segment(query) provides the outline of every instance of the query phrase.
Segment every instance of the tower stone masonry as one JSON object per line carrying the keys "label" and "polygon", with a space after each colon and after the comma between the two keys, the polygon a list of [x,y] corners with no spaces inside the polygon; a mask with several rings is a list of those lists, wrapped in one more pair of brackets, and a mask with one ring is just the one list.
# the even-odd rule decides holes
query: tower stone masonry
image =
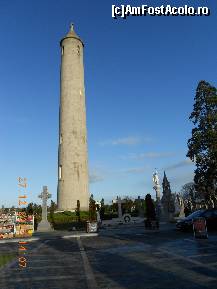
{"label": "tower stone masonry", "polygon": [[76,209],[78,199],[80,202],[80,210],[88,210],[89,204],[89,193],[87,145],[86,113],[85,100],[84,76],[83,57],[83,42],[75,32],[72,24],[69,33],[60,41],[61,53],[61,69],[60,100],[59,123],[59,140],[58,163],[58,185],[57,194],[58,210],[63,211],[67,210],[72,211]]}

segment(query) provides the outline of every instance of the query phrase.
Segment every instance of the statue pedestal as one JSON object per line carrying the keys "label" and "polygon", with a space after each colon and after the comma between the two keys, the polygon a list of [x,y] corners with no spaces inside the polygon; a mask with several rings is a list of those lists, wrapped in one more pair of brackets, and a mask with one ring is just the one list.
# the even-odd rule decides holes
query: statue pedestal
{"label": "statue pedestal", "polygon": [[50,224],[47,220],[42,220],[38,225],[37,232],[46,232],[53,231],[53,230]]}

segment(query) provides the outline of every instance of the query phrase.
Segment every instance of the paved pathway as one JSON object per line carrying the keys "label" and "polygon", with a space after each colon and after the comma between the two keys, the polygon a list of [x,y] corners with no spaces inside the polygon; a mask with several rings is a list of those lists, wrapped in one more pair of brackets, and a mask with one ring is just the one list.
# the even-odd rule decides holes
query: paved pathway
{"label": "paved pathway", "polygon": [[74,239],[69,241],[63,239],[57,238],[41,242],[33,243],[28,244],[29,248],[27,256],[27,268],[18,268],[18,262],[14,263],[11,268],[3,269],[1,274],[0,287],[2,289],[64,289],[68,288],[85,289],[87,285],[82,260],[78,244]]}
{"label": "paved pathway", "polygon": [[[64,239],[59,236],[54,236],[50,239],[44,238],[42,240],[30,243],[27,257],[28,261],[27,268],[20,270],[16,261],[11,268],[2,269],[0,273],[0,289],[7,289],[78,289],[82,288],[95,289],[189,289],[203,289],[208,288],[212,289],[216,288],[217,280],[217,233],[211,233],[208,240],[195,240],[191,234],[176,232],[170,228],[159,231],[146,232],[142,226],[131,227],[129,226],[114,229],[110,228],[101,232],[99,237],[81,238],[70,238]],[[15,243],[9,244],[0,244],[0,251],[14,252],[18,250]]]}

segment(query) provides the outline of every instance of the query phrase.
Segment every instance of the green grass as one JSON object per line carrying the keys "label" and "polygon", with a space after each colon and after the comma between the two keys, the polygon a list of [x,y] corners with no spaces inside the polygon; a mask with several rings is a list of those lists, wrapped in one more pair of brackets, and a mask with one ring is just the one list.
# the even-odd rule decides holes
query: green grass
{"label": "green grass", "polygon": [[15,255],[9,254],[11,255],[7,254],[9,255],[0,255],[0,267],[5,265],[9,262],[15,258]]}
{"label": "green grass", "polygon": [[69,230],[73,228],[74,227],[78,230],[84,230],[86,225],[86,220],[88,220],[89,214],[88,212],[80,212],[80,216],[81,222],[78,222],[78,217],[77,217],[75,212],[72,212],[66,211],[62,213],[56,213],[54,214],[52,219],[50,219],[50,215],[48,218],[51,222],[55,230]]}
{"label": "green grass", "polygon": [[[69,230],[73,228],[74,227],[78,230],[85,230],[86,226],[86,222],[89,218],[89,212],[80,211],[80,216],[81,222],[78,222],[78,217],[77,217],[75,212],[66,211],[64,212],[58,213],[54,213],[52,217],[49,212],[48,216],[48,220],[52,225],[55,230]],[[40,222],[40,218],[36,218],[38,219],[35,219],[35,229],[37,228],[36,223],[38,223]]]}

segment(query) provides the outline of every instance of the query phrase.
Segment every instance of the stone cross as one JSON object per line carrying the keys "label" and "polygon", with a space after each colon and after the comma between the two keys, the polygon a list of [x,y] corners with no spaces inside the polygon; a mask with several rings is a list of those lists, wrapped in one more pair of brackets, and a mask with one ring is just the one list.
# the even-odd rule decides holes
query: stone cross
{"label": "stone cross", "polygon": [[43,190],[41,194],[38,197],[42,199],[42,219],[38,226],[37,232],[44,232],[51,231],[52,229],[50,224],[47,219],[47,201],[50,197],[51,199],[51,195],[48,191],[47,186],[43,186]]}
{"label": "stone cross", "polygon": [[121,200],[121,197],[117,197],[118,209],[118,217],[121,218],[122,218],[122,204],[126,202],[125,200]]}
{"label": "stone cross", "polygon": [[42,221],[47,221],[47,201],[50,197],[51,199],[51,195],[48,191],[47,186],[43,186],[43,190],[41,194],[38,197],[42,199]]}

